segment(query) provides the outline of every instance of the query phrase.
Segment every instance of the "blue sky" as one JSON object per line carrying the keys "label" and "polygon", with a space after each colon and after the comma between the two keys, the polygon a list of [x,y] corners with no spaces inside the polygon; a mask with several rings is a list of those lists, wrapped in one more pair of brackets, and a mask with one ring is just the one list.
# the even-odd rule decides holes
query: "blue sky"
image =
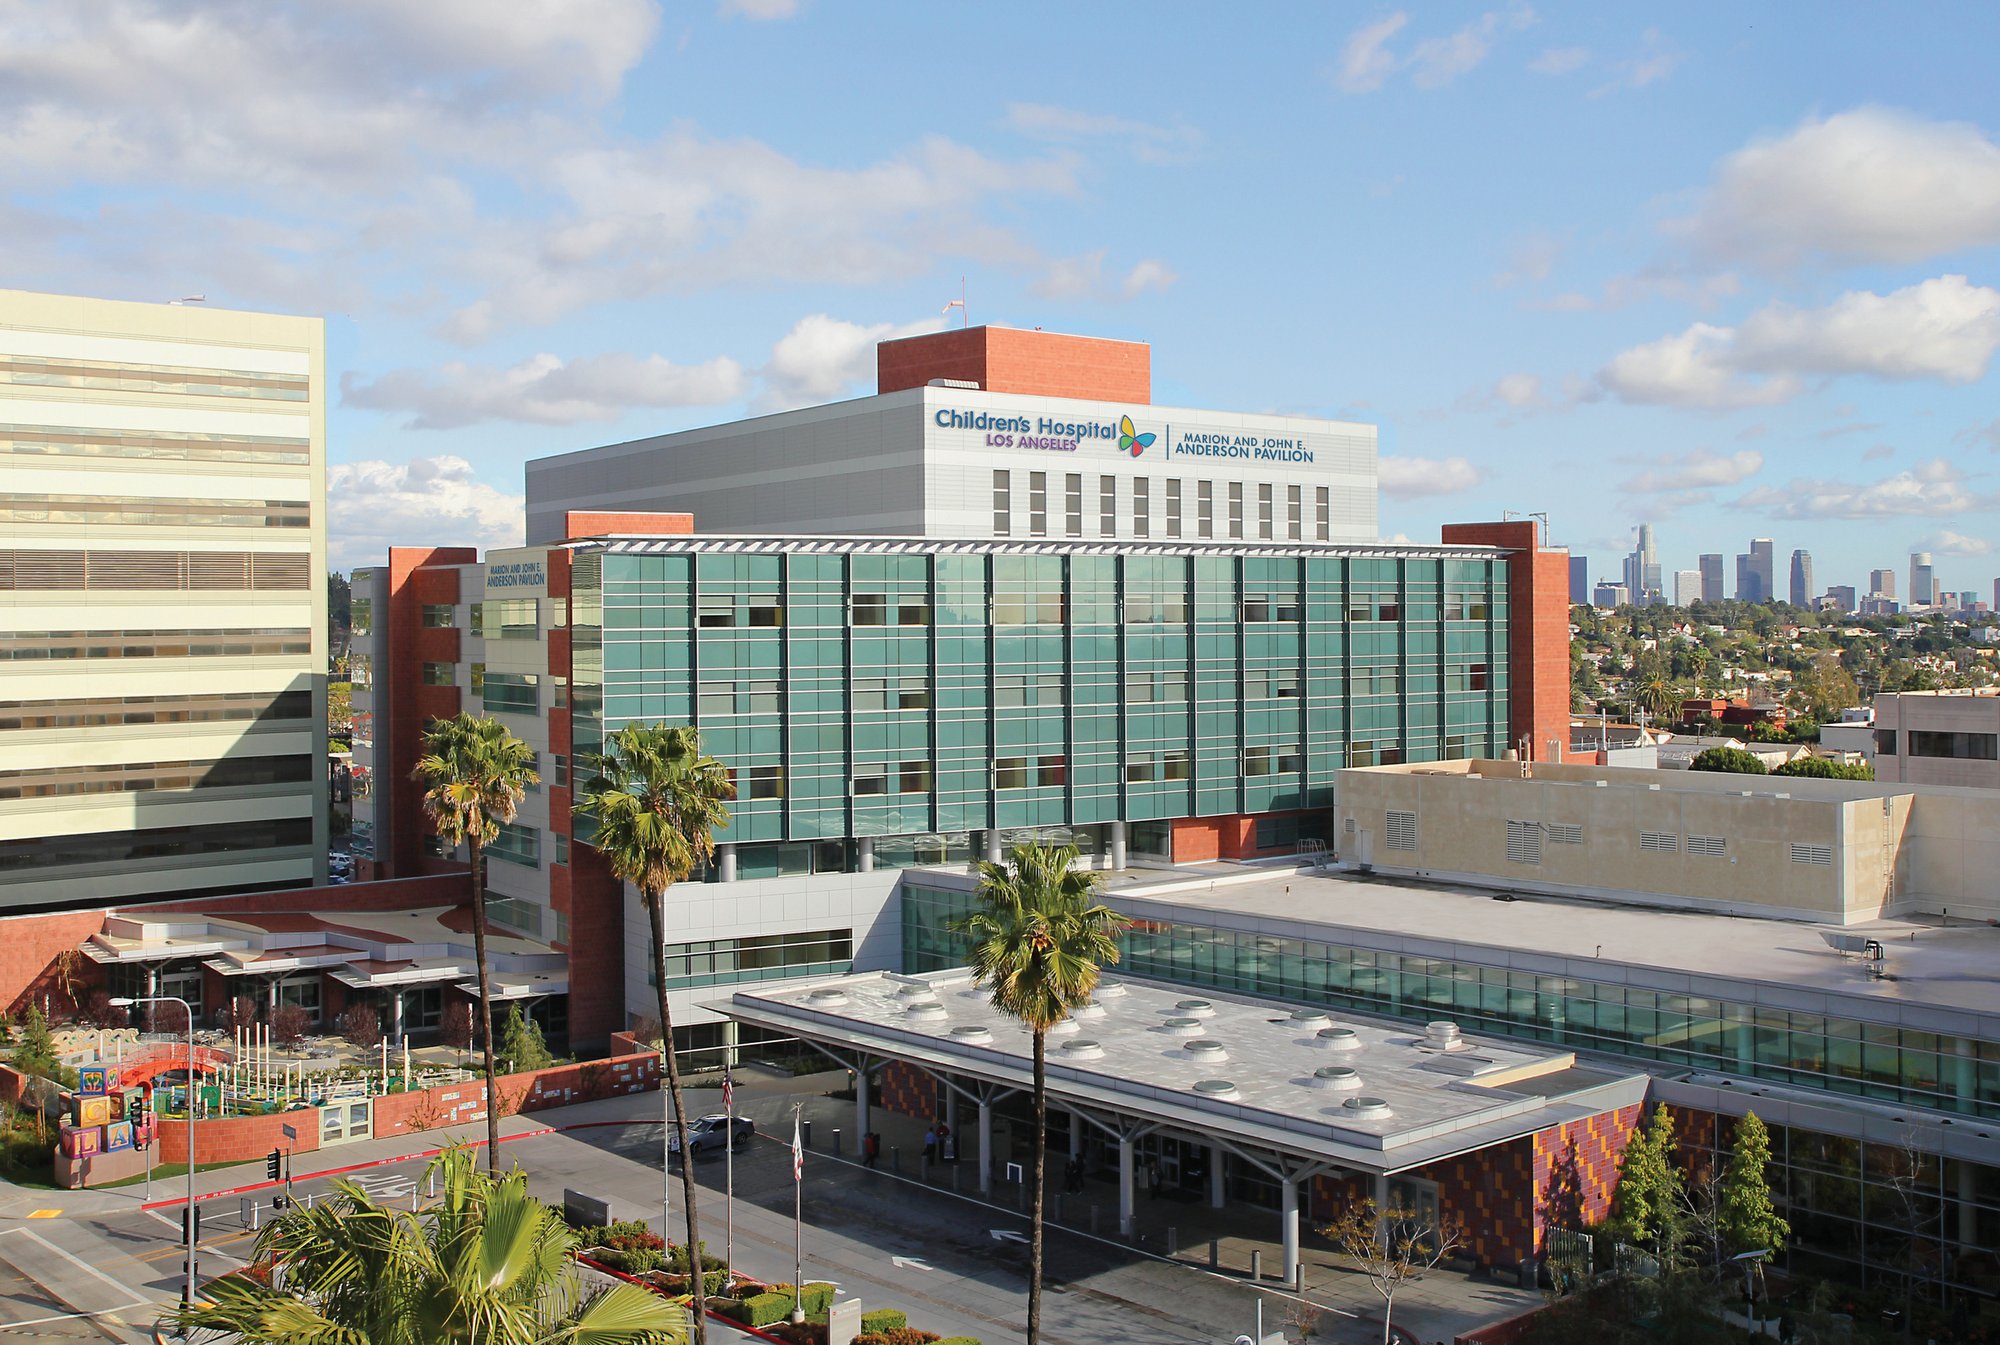
{"label": "blue sky", "polygon": [[1546,509],[1553,535],[1611,576],[1636,524],[1652,520],[1669,571],[1760,536],[1814,552],[1821,588],[1933,549],[1947,586],[1990,593],[2000,569],[2000,421],[1989,366],[2000,337],[2000,112],[1990,72],[2000,8],[1774,5],[1239,6],[834,4],[826,0],[746,0],[667,6],[644,0],[355,0],[342,4],[0,1],[0,286],[327,314],[335,561],[361,564],[389,543],[517,540],[522,461],[537,455],[870,391],[874,340],[933,327],[964,276],[973,320],[1150,340],[1159,402],[1368,418],[1382,426],[1385,533],[1430,542],[1441,522]]}

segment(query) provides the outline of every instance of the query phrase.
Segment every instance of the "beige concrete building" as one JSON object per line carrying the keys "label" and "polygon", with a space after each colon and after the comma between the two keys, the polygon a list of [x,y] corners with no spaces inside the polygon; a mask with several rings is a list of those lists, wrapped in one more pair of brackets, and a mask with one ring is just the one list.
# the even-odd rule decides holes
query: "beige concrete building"
{"label": "beige concrete building", "polygon": [[1875,699],[1875,762],[1878,781],[2000,789],[2000,693],[1987,689],[1882,694]]}
{"label": "beige concrete building", "polygon": [[47,909],[176,896],[293,887],[324,879],[328,819],[323,776],[325,635],[324,345],[322,320],[0,291],[0,880],[0,910]]}
{"label": "beige concrete building", "polygon": [[1873,783],[1495,761],[1464,761],[1345,770],[1339,776],[1339,852],[1344,866],[1489,888],[1846,925],[1895,916],[1947,913],[1955,917],[2000,918],[2000,897],[1989,877],[2000,870],[2000,792]]}

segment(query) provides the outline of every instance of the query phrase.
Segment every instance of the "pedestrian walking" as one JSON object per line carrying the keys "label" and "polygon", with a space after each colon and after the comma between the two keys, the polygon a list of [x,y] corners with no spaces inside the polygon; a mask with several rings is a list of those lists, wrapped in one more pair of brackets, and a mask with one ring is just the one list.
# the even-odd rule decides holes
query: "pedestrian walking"
{"label": "pedestrian walking", "polygon": [[1147,1178],[1149,1193],[1149,1199],[1158,1199],[1162,1182],[1162,1173],[1157,1160],[1149,1160],[1147,1167]]}
{"label": "pedestrian walking", "polygon": [[935,1125],[926,1128],[923,1138],[923,1155],[927,1164],[937,1157],[939,1139]]}
{"label": "pedestrian walking", "polygon": [[864,1165],[871,1169],[875,1167],[879,1157],[880,1147],[880,1140],[879,1133],[869,1131],[864,1140],[863,1147]]}

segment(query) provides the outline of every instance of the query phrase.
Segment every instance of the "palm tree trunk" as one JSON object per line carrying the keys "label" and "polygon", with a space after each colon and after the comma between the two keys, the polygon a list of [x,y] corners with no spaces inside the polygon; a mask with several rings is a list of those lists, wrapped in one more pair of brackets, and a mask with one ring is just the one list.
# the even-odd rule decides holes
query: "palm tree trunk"
{"label": "palm tree trunk", "polygon": [[[665,1080],[670,1096],[676,1134],[679,1138],[683,1172],[683,1187],[692,1298],[691,1324],[693,1345],[705,1345],[705,1283],[697,1221],[695,1178],[679,1070],[673,1043],[673,1033],[664,968],[664,893],[643,893],[651,928],[651,956],[657,993]],[[734,1135],[728,1135],[725,1142],[734,1144]]]}
{"label": "palm tree trunk", "polygon": [[1038,1025],[1033,1032],[1033,1108],[1034,1142],[1030,1163],[1032,1199],[1029,1284],[1026,1337],[1027,1345],[1038,1345],[1042,1291],[1044,1202],[1047,1119],[1045,1065],[1046,1030]]}
{"label": "palm tree trunk", "polygon": [[495,1043],[493,1039],[490,973],[486,945],[487,927],[483,887],[483,847],[476,836],[468,836],[473,894],[471,909],[479,994],[484,1073],[486,1090],[487,1152],[489,1174],[497,1171],[501,1099],[497,1089]]}

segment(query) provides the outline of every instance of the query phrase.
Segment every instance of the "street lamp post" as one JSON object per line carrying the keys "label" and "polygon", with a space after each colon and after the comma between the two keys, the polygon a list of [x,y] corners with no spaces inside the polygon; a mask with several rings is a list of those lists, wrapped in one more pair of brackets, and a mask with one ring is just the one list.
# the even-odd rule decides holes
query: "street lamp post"
{"label": "street lamp post", "polygon": [[121,1007],[172,1002],[180,1005],[185,1015],[187,1031],[187,1064],[186,1121],[188,1144],[187,1171],[188,1192],[185,1216],[186,1256],[186,1276],[183,1301],[184,1306],[192,1306],[195,1300],[196,1282],[195,1156],[194,1133],[196,1086],[196,1072],[194,1050],[194,1018],[191,1006],[186,1000],[175,996],[112,998],[111,1005]]}
{"label": "street lamp post", "polygon": [[1757,1334],[1756,1313],[1753,1276],[1760,1268],[1760,1263],[1768,1256],[1768,1249],[1761,1248],[1735,1255],[1732,1259],[1742,1266],[1745,1277],[1746,1303],[1746,1318],[1752,1333]]}

